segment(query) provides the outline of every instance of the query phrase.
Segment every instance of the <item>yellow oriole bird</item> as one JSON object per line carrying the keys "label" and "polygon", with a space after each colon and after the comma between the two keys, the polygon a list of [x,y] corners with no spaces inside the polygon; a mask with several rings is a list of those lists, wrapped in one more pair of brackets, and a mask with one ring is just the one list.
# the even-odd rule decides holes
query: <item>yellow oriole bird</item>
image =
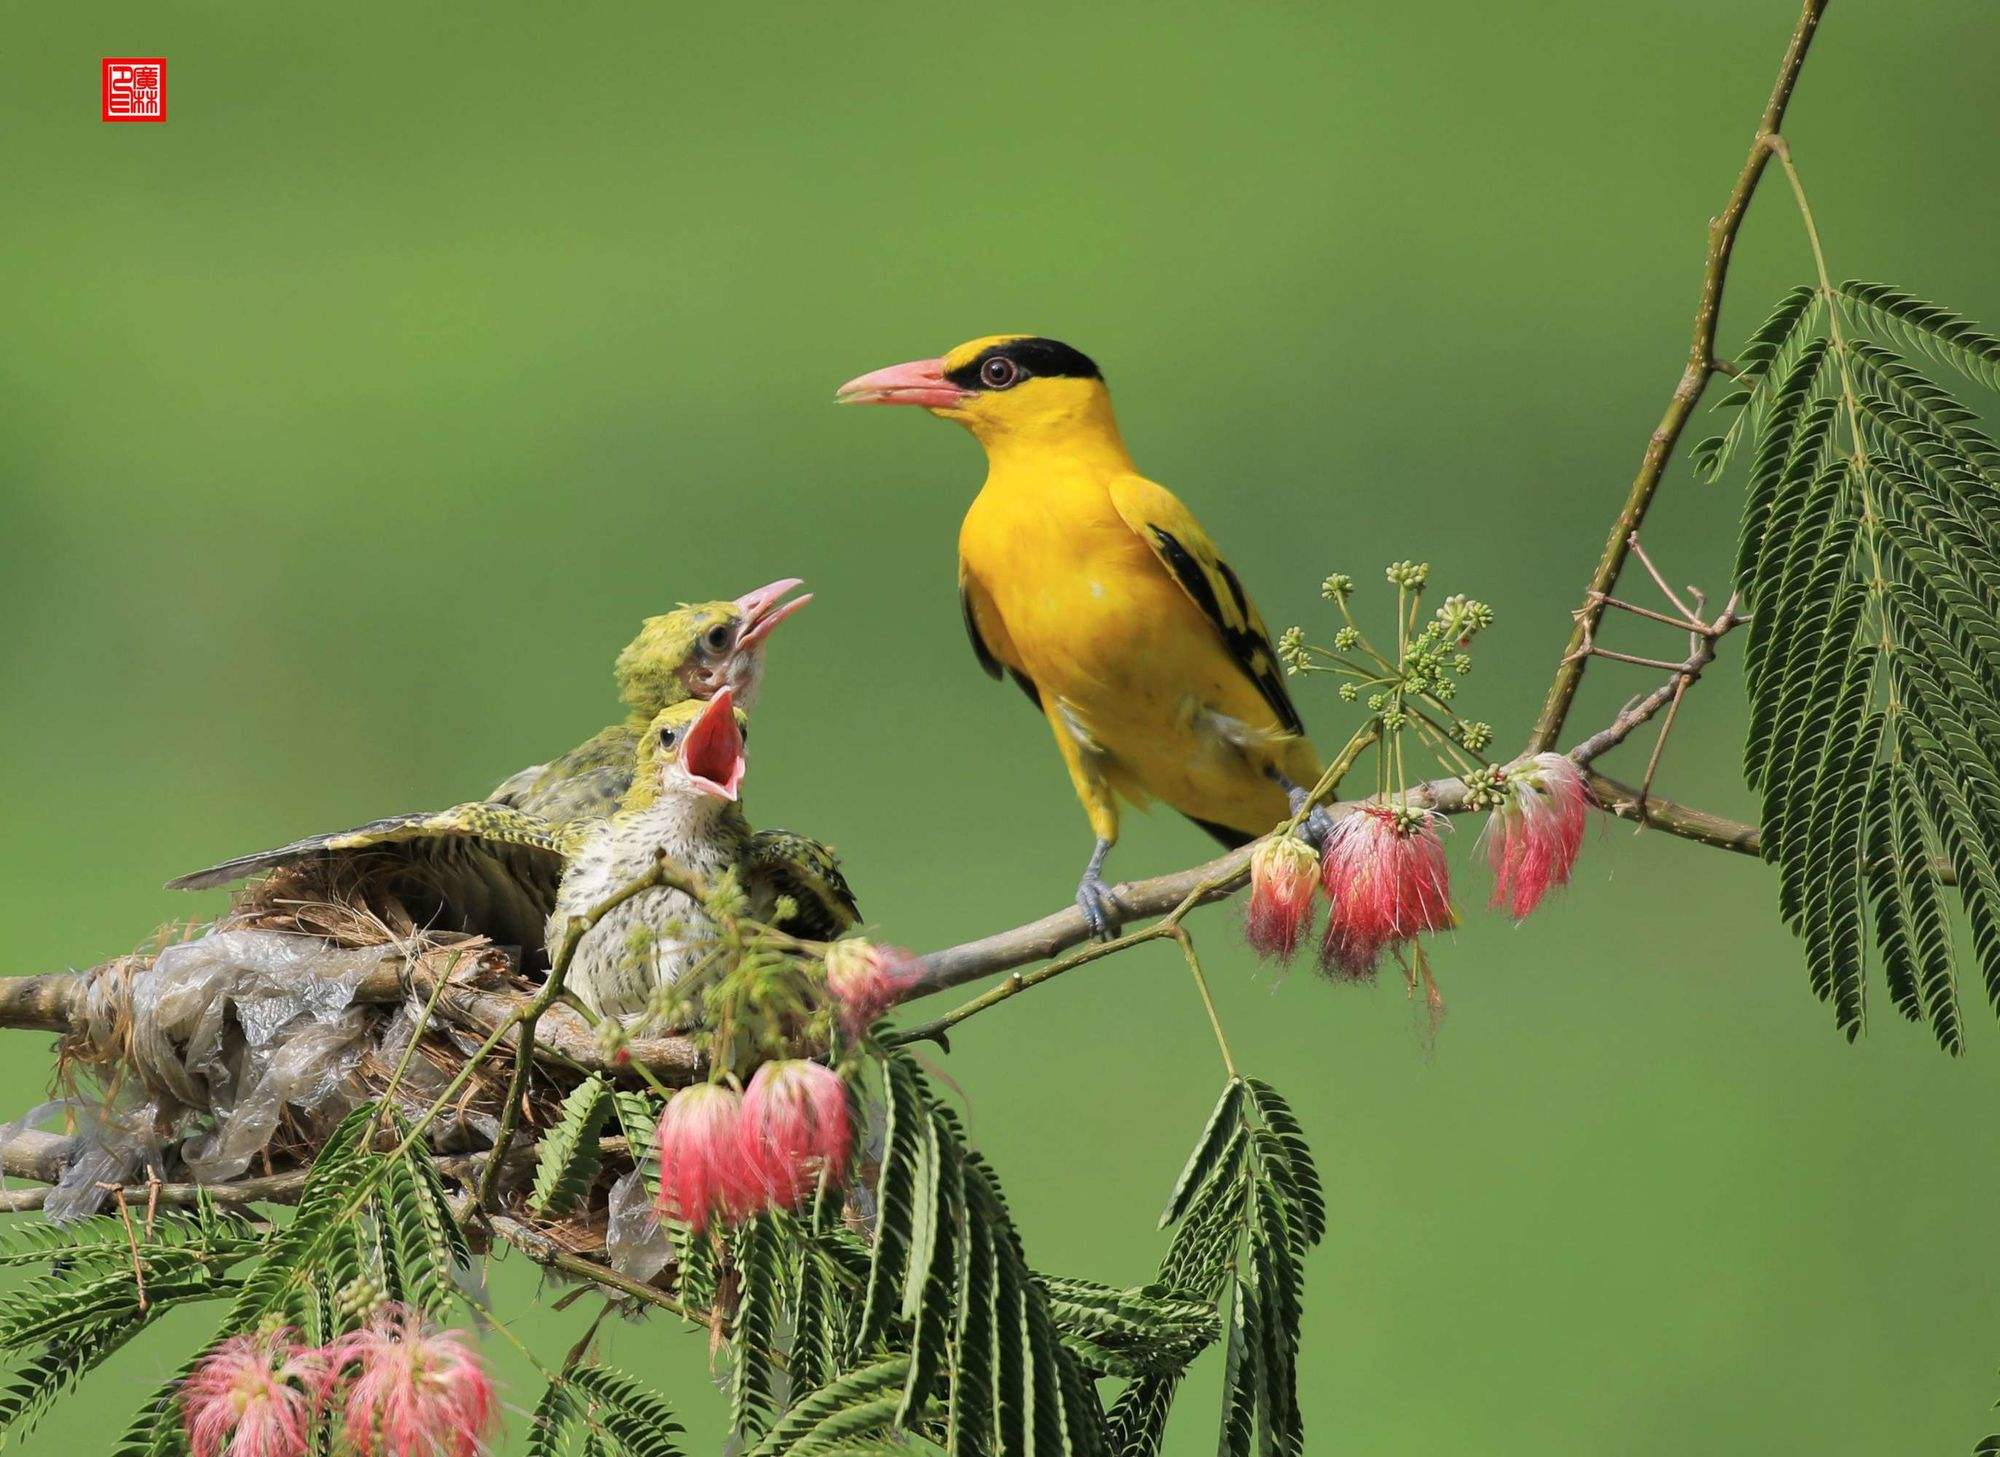
{"label": "yellow oriole bird", "polygon": [[975,653],[991,677],[1009,671],[1045,716],[1097,839],[1076,896],[1096,935],[1109,935],[1118,910],[1100,875],[1119,828],[1118,797],[1141,806],[1156,796],[1230,846],[1267,831],[1301,801],[1322,770],[1289,694],[1267,629],[1238,578],[1193,515],[1170,491],[1138,473],[1123,441],[1100,369],[1076,348],[1034,335],[1000,335],[971,340],[942,357],[875,370],[840,387],[839,402],[915,405],[965,426],[986,450],[989,472],[959,531],[959,582],[964,619]]}

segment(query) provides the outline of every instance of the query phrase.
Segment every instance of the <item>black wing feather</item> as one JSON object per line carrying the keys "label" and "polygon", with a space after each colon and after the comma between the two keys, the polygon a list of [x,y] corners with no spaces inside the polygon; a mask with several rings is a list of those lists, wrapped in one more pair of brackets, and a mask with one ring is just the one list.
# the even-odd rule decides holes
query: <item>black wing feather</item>
{"label": "black wing feather", "polygon": [[[1160,552],[1181,585],[1218,632],[1230,656],[1256,686],[1284,729],[1295,734],[1305,734],[1303,722],[1289,695],[1273,646],[1265,634],[1227,623],[1206,572],[1175,536],[1163,527],[1150,526]],[[1256,621],[1239,579],[1230,567],[1218,558],[1217,564],[1241,621],[1248,623]]]}

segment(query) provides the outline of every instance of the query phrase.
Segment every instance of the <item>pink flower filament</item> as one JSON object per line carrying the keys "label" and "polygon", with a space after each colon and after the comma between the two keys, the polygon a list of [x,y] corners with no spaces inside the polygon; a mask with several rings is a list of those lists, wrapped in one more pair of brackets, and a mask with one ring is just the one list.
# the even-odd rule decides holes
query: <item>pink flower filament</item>
{"label": "pink flower filament", "polygon": [[288,1330],[233,1337],[216,1346],[184,1381],[181,1392],[184,1423],[193,1457],[305,1457],[327,1368],[320,1352],[298,1345]]}
{"label": "pink flower filament", "polygon": [[1581,772],[1566,755],[1544,752],[1512,772],[1508,798],[1490,815],[1486,835],[1487,851],[1495,879],[1490,905],[1505,906],[1517,920],[1526,918],[1550,891],[1567,884],[1580,850],[1591,800]]}
{"label": "pink flower filament", "polygon": [[819,1063],[790,1059],[766,1063],[755,1071],[742,1099],[742,1160],[752,1172],[763,1199],[778,1207],[795,1208],[815,1189],[822,1175],[836,1181],[844,1174],[853,1141],[846,1086],[837,1073]]}
{"label": "pink flower filament", "polygon": [[416,1310],[392,1305],[377,1313],[364,1328],[337,1339],[328,1349],[336,1372],[354,1368],[344,1387],[344,1434],[357,1457],[476,1457],[499,1412],[494,1386],[465,1334],[434,1327]]}
{"label": "pink flower filament", "polygon": [[1245,915],[1245,938],[1253,950],[1266,957],[1282,961],[1290,959],[1312,923],[1320,871],[1318,854],[1296,838],[1287,836],[1261,842],[1251,859],[1251,888]]}
{"label": "pink flower filament", "polygon": [[1353,978],[1371,975],[1384,951],[1424,933],[1448,929],[1456,923],[1449,900],[1448,870],[1438,825],[1442,817],[1428,810],[1370,805],[1341,819],[1330,836],[1322,857],[1322,881],[1329,903],[1329,915],[1321,947],[1321,965],[1332,974]]}

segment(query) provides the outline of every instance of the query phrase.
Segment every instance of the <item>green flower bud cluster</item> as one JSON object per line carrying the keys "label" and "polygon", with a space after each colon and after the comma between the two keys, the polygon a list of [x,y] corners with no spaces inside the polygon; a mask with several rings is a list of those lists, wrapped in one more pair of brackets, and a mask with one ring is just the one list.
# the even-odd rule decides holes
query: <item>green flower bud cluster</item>
{"label": "green flower bud cluster", "polygon": [[1412,591],[1421,591],[1426,585],[1430,568],[1429,563],[1416,563],[1404,560],[1390,564],[1386,570],[1386,577],[1390,584]]}
{"label": "green flower bud cluster", "polygon": [[388,1301],[388,1291],[379,1274],[370,1273],[358,1276],[345,1284],[335,1294],[335,1307],[338,1314],[352,1324],[360,1324]]}
{"label": "green flower bud cluster", "polygon": [[1345,573],[1332,573],[1325,578],[1321,586],[1321,595],[1330,601],[1337,601],[1346,598],[1354,589],[1354,579]]}
{"label": "green flower bud cluster", "polygon": [[1285,629],[1280,635],[1276,646],[1279,659],[1289,674],[1297,674],[1306,670],[1308,653],[1302,627],[1295,625]]}
{"label": "green flower bud cluster", "polygon": [[1392,827],[1399,836],[1408,837],[1423,828],[1429,820],[1429,811],[1407,803],[1398,803],[1390,807],[1389,812]]}
{"label": "green flower bud cluster", "polygon": [[1494,738],[1494,729],[1490,724],[1476,721],[1461,721],[1457,726],[1457,737],[1462,746],[1471,752],[1478,753],[1490,746]]}
{"label": "green flower bud cluster", "polygon": [[1469,808],[1476,811],[1489,810],[1505,802],[1511,793],[1511,784],[1507,772],[1500,766],[1490,765],[1464,778],[1467,789],[1466,801]]}
{"label": "green flower bud cluster", "polygon": [[1468,646],[1472,637],[1493,624],[1494,612],[1489,604],[1455,593],[1436,610],[1433,621],[1439,636],[1454,641],[1458,647]]}
{"label": "green flower bud cluster", "polygon": [[1334,641],[1337,650],[1346,651],[1353,649],[1360,642],[1360,634],[1357,628],[1350,625],[1342,628],[1337,632]]}

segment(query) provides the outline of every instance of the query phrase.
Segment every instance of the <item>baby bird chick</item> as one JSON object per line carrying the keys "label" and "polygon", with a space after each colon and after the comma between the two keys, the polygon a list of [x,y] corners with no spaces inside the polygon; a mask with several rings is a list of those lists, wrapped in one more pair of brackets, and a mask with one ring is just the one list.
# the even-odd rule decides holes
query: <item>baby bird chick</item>
{"label": "baby bird chick", "polygon": [[[551,958],[559,954],[572,922],[648,873],[661,853],[706,883],[731,870],[747,873],[753,838],[737,797],[747,767],[742,724],[733,689],[725,685],[712,699],[678,702],[655,715],[639,739],[634,777],[615,814],[589,827],[571,853],[546,930]],[[623,1017],[646,1009],[656,989],[677,982],[713,948],[716,928],[706,909],[688,893],[670,887],[653,887],[615,907],[585,933],[577,945],[564,983],[592,1012]]]}

